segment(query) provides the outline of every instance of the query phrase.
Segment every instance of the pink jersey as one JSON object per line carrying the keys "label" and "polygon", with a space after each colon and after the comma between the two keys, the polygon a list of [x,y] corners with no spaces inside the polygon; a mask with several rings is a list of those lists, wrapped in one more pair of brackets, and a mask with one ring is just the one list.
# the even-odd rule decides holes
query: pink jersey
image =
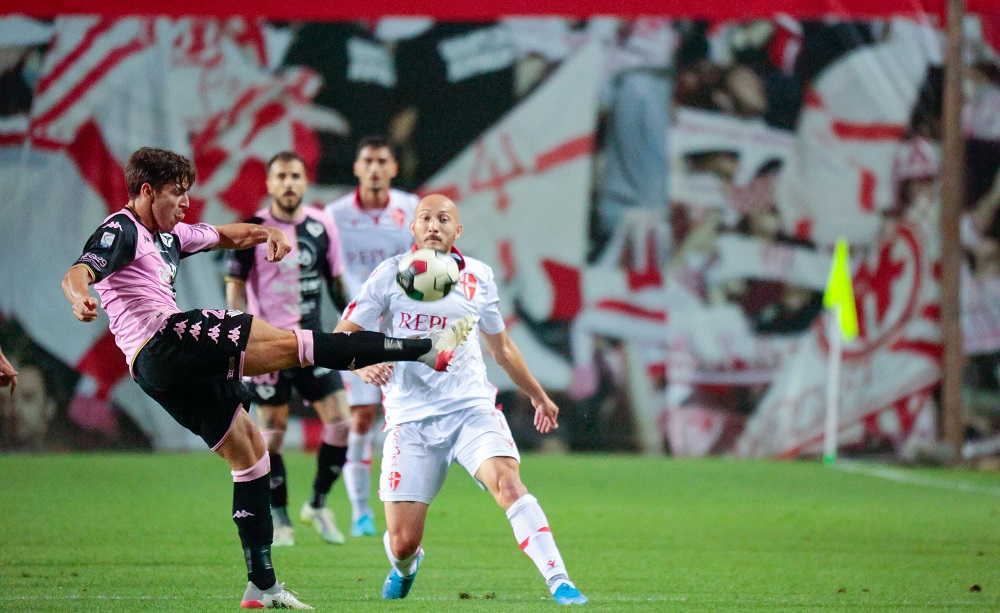
{"label": "pink jersey", "polygon": [[301,328],[316,331],[321,331],[321,288],[324,281],[328,284],[345,272],[337,226],[326,214],[310,207],[301,207],[299,217],[293,222],[282,221],[275,218],[268,207],[257,212],[248,222],[277,227],[283,231],[292,246],[291,252],[279,262],[267,262],[267,245],[259,245],[253,249],[230,252],[227,263],[227,278],[245,281],[247,293],[247,311],[275,326],[287,329]]}
{"label": "pink jersey", "polygon": [[499,299],[492,269],[481,261],[465,257],[458,285],[445,298],[432,302],[415,301],[404,294],[395,279],[400,254],[381,263],[364,284],[357,298],[345,309],[344,318],[368,330],[377,330],[394,337],[425,337],[429,331],[442,329],[465,315],[475,315],[478,321],[469,337],[456,351],[449,372],[436,372],[419,362],[396,362],[390,382],[383,387],[386,422],[389,426],[495,402],[497,389],[488,381],[477,330],[496,335],[506,329],[499,307]]}
{"label": "pink jersey", "polygon": [[325,208],[326,213],[333,218],[339,230],[348,273],[344,277],[350,297],[357,295],[361,285],[378,265],[387,258],[410,251],[413,244],[413,237],[409,229],[419,197],[413,194],[390,188],[388,205],[381,209],[367,210],[361,208],[357,190],[329,203]]}
{"label": "pink jersey", "polygon": [[124,353],[129,364],[145,341],[158,331],[169,315],[178,312],[173,283],[181,259],[198,252],[209,250],[219,243],[219,235],[215,228],[206,224],[177,224],[171,233],[152,232],[141,223],[128,208],[108,216],[88,241],[81,256],[76,263],[87,266],[96,278],[95,288],[110,319],[110,329],[115,335],[116,343]]}

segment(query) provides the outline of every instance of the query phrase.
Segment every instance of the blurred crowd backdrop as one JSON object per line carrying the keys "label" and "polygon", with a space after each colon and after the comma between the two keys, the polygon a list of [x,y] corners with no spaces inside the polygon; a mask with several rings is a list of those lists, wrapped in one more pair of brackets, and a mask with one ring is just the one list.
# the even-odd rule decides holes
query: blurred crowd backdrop
{"label": "blurred crowd backdrop", "polygon": [[[913,460],[932,447],[938,435],[941,340],[939,327],[941,122],[944,31],[934,16],[804,20],[783,14],[743,21],[703,21],[660,17],[584,19],[517,17],[463,24],[423,18],[386,18],[368,22],[283,22],[244,18],[108,17],[0,18],[0,180],[7,194],[0,215],[0,344],[22,373],[16,394],[0,393],[0,449],[199,448],[200,444],[139,391],[103,320],[88,326],[75,321],[58,284],[94,227],[127,202],[122,167],[131,151],[146,145],[170,148],[193,159],[198,175],[187,220],[224,223],[248,217],[265,202],[265,161],[284,148],[301,153],[311,171],[310,205],[320,206],[355,188],[352,163],[359,138],[386,133],[397,148],[401,171],[393,186],[420,193],[445,192],[459,205],[466,232],[457,246],[495,268],[507,325],[533,372],[562,408],[560,430],[544,440],[531,428],[532,407],[497,367],[490,373],[521,446],[528,449],[612,450],[694,456],[789,457],[815,455],[820,451],[829,349],[822,299],[835,240],[847,238],[861,335],[844,346],[839,431],[846,450],[889,452]],[[990,449],[1000,421],[1000,13],[965,17],[963,129],[967,140],[962,227],[962,320],[967,361],[964,392],[971,449]],[[187,260],[176,283],[180,308],[224,307],[222,258],[209,255]],[[308,447],[318,436],[306,410],[290,442]]]}

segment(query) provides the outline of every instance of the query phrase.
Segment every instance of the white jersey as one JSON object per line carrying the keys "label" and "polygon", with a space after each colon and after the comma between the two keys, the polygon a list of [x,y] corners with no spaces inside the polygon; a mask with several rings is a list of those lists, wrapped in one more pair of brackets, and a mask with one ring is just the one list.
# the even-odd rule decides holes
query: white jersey
{"label": "white jersey", "polygon": [[410,251],[413,245],[413,237],[409,229],[409,223],[413,218],[419,197],[413,194],[390,188],[388,205],[382,209],[366,210],[361,208],[358,189],[326,205],[325,213],[333,218],[338,228],[347,271],[343,278],[350,296],[356,296],[362,284],[376,267],[387,258]]}
{"label": "white jersey", "polygon": [[382,262],[363,285],[356,299],[345,310],[343,318],[369,330],[378,330],[392,337],[425,337],[429,331],[442,329],[467,314],[476,316],[477,322],[467,340],[459,346],[447,372],[436,372],[420,362],[396,362],[393,375],[383,388],[386,425],[390,426],[478,406],[495,404],[497,389],[488,380],[478,336],[479,329],[488,334],[498,334],[506,328],[499,308],[498,293],[492,269],[480,260],[464,258],[459,283],[449,295],[437,301],[427,302],[416,301],[406,296],[395,281],[397,267],[402,254]]}

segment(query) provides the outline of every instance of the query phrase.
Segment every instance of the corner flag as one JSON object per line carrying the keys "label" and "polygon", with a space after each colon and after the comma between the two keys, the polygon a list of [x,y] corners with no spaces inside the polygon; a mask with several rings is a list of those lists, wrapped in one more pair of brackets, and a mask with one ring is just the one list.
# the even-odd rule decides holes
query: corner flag
{"label": "corner flag", "polygon": [[858,333],[858,325],[855,301],[848,261],[848,245],[846,239],[840,238],[837,242],[828,280],[823,299],[824,307],[835,311],[839,314],[839,326],[844,340],[850,340],[856,337]]}

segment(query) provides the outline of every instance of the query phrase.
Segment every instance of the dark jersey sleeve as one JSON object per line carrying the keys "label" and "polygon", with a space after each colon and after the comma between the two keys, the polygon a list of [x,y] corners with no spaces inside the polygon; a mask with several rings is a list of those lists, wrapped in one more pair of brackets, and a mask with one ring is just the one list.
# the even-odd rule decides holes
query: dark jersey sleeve
{"label": "dark jersey sleeve", "polygon": [[136,251],[138,232],[134,223],[126,214],[120,214],[112,217],[96,230],[88,240],[80,257],[75,264],[84,264],[93,272],[96,282],[104,279],[134,260]]}
{"label": "dark jersey sleeve", "polygon": [[[247,248],[249,249],[233,250],[227,251],[226,260],[226,277],[232,279],[237,279],[245,281],[249,276],[254,264],[255,256],[255,248]],[[260,224],[263,220],[258,217],[253,217],[245,221],[247,223]]]}

